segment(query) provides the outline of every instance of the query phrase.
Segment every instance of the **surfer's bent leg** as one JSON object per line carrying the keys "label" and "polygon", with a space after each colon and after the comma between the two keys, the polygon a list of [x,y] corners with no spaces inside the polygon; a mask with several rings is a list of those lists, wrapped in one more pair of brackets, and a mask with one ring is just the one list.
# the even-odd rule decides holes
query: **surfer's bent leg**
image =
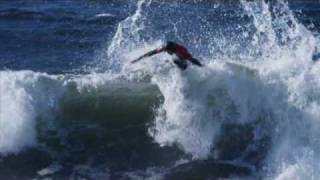
{"label": "surfer's bent leg", "polygon": [[175,59],[174,62],[181,70],[185,70],[187,67],[188,66],[186,61],[185,60]]}

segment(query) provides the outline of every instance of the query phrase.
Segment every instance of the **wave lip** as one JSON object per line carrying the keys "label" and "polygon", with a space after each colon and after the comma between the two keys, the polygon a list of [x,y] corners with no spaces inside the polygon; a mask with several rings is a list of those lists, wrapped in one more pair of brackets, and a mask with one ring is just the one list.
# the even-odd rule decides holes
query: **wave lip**
{"label": "wave lip", "polygon": [[93,123],[103,124],[107,128],[121,128],[136,123],[140,124],[152,120],[153,107],[158,104],[161,97],[156,86],[146,82],[129,82],[112,77],[105,74],[73,75],[74,74],[54,75],[49,75],[45,73],[39,73],[31,71],[0,71],[0,154],[18,153],[26,148],[37,145],[37,140],[40,133],[48,128],[54,127],[58,122],[63,121],[70,122],[74,121],[89,120]]}

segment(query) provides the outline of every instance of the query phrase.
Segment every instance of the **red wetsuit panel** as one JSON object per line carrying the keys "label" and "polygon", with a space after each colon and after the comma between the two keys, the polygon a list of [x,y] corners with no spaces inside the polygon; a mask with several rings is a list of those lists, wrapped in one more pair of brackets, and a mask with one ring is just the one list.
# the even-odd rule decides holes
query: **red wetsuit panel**
{"label": "red wetsuit panel", "polygon": [[176,44],[175,51],[174,53],[176,54],[178,58],[183,59],[188,59],[192,58],[192,56],[185,47],[184,47],[180,45]]}

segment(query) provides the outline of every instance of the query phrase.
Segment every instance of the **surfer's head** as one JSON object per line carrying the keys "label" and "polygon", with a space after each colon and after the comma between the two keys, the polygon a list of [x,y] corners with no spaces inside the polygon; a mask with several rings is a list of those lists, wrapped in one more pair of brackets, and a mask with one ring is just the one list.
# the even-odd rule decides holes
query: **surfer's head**
{"label": "surfer's head", "polygon": [[166,48],[167,52],[171,54],[174,53],[175,49],[175,43],[171,41],[168,41],[166,45]]}

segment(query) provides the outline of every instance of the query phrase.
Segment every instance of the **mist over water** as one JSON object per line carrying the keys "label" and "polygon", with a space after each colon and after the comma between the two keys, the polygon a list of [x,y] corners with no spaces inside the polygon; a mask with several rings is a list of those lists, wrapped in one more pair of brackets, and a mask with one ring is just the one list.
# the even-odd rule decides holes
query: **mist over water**
{"label": "mist over water", "polygon": [[[201,1],[174,2],[142,0],[135,2],[102,4],[110,9],[101,10],[100,6],[91,4],[90,9],[81,15],[72,13],[72,8],[65,10],[65,17],[56,20],[58,24],[53,29],[59,29],[63,18],[68,18],[68,22],[77,24],[80,36],[88,38],[78,39],[75,34],[69,34],[83,45],[76,47],[71,45],[70,50],[74,52],[82,50],[82,56],[70,55],[70,64],[53,67],[54,75],[39,71],[50,71],[50,67],[45,65],[19,69],[23,62],[17,60],[16,65],[4,64],[0,73],[0,153],[2,159],[10,161],[10,156],[20,156],[26,158],[23,154],[29,150],[46,152],[43,164],[38,163],[29,177],[36,177],[39,170],[58,164],[63,170],[57,172],[56,176],[73,178],[82,177],[96,179],[102,178],[121,179],[168,179],[192,177],[207,178],[230,177],[231,173],[236,177],[285,180],[294,179],[319,179],[320,141],[319,124],[320,114],[320,82],[317,76],[320,72],[319,64],[311,59],[319,45],[319,41],[316,29],[317,23],[310,24],[303,15],[314,11],[307,2],[298,2],[270,1],[211,2]],[[176,41],[185,45],[195,57],[200,59],[206,65],[202,69],[191,65],[186,71],[181,71],[171,63],[171,57],[166,54],[159,54],[133,65],[128,62],[147,51],[163,45],[167,40]],[[0,17],[20,21],[20,13],[27,14],[30,19],[41,17],[41,22],[52,21],[50,14],[45,15],[31,8],[26,12],[16,5],[16,9],[0,10]],[[82,63],[92,52],[84,47],[91,45],[100,50],[89,63]],[[110,29],[104,39],[95,37],[98,30],[102,36],[107,23]],[[128,9],[127,14],[119,14],[118,9]],[[73,61],[73,57],[83,59],[77,64]],[[90,29],[84,30],[81,26],[89,24]],[[13,174],[3,173],[2,177],[11,177]],[[193,175],[187,174],[191,166]],[[82,8],[79,4],[72,7]],[[314,8],[320,7],[316,2]],[[219,173],[218,167],[224,169]]]}

